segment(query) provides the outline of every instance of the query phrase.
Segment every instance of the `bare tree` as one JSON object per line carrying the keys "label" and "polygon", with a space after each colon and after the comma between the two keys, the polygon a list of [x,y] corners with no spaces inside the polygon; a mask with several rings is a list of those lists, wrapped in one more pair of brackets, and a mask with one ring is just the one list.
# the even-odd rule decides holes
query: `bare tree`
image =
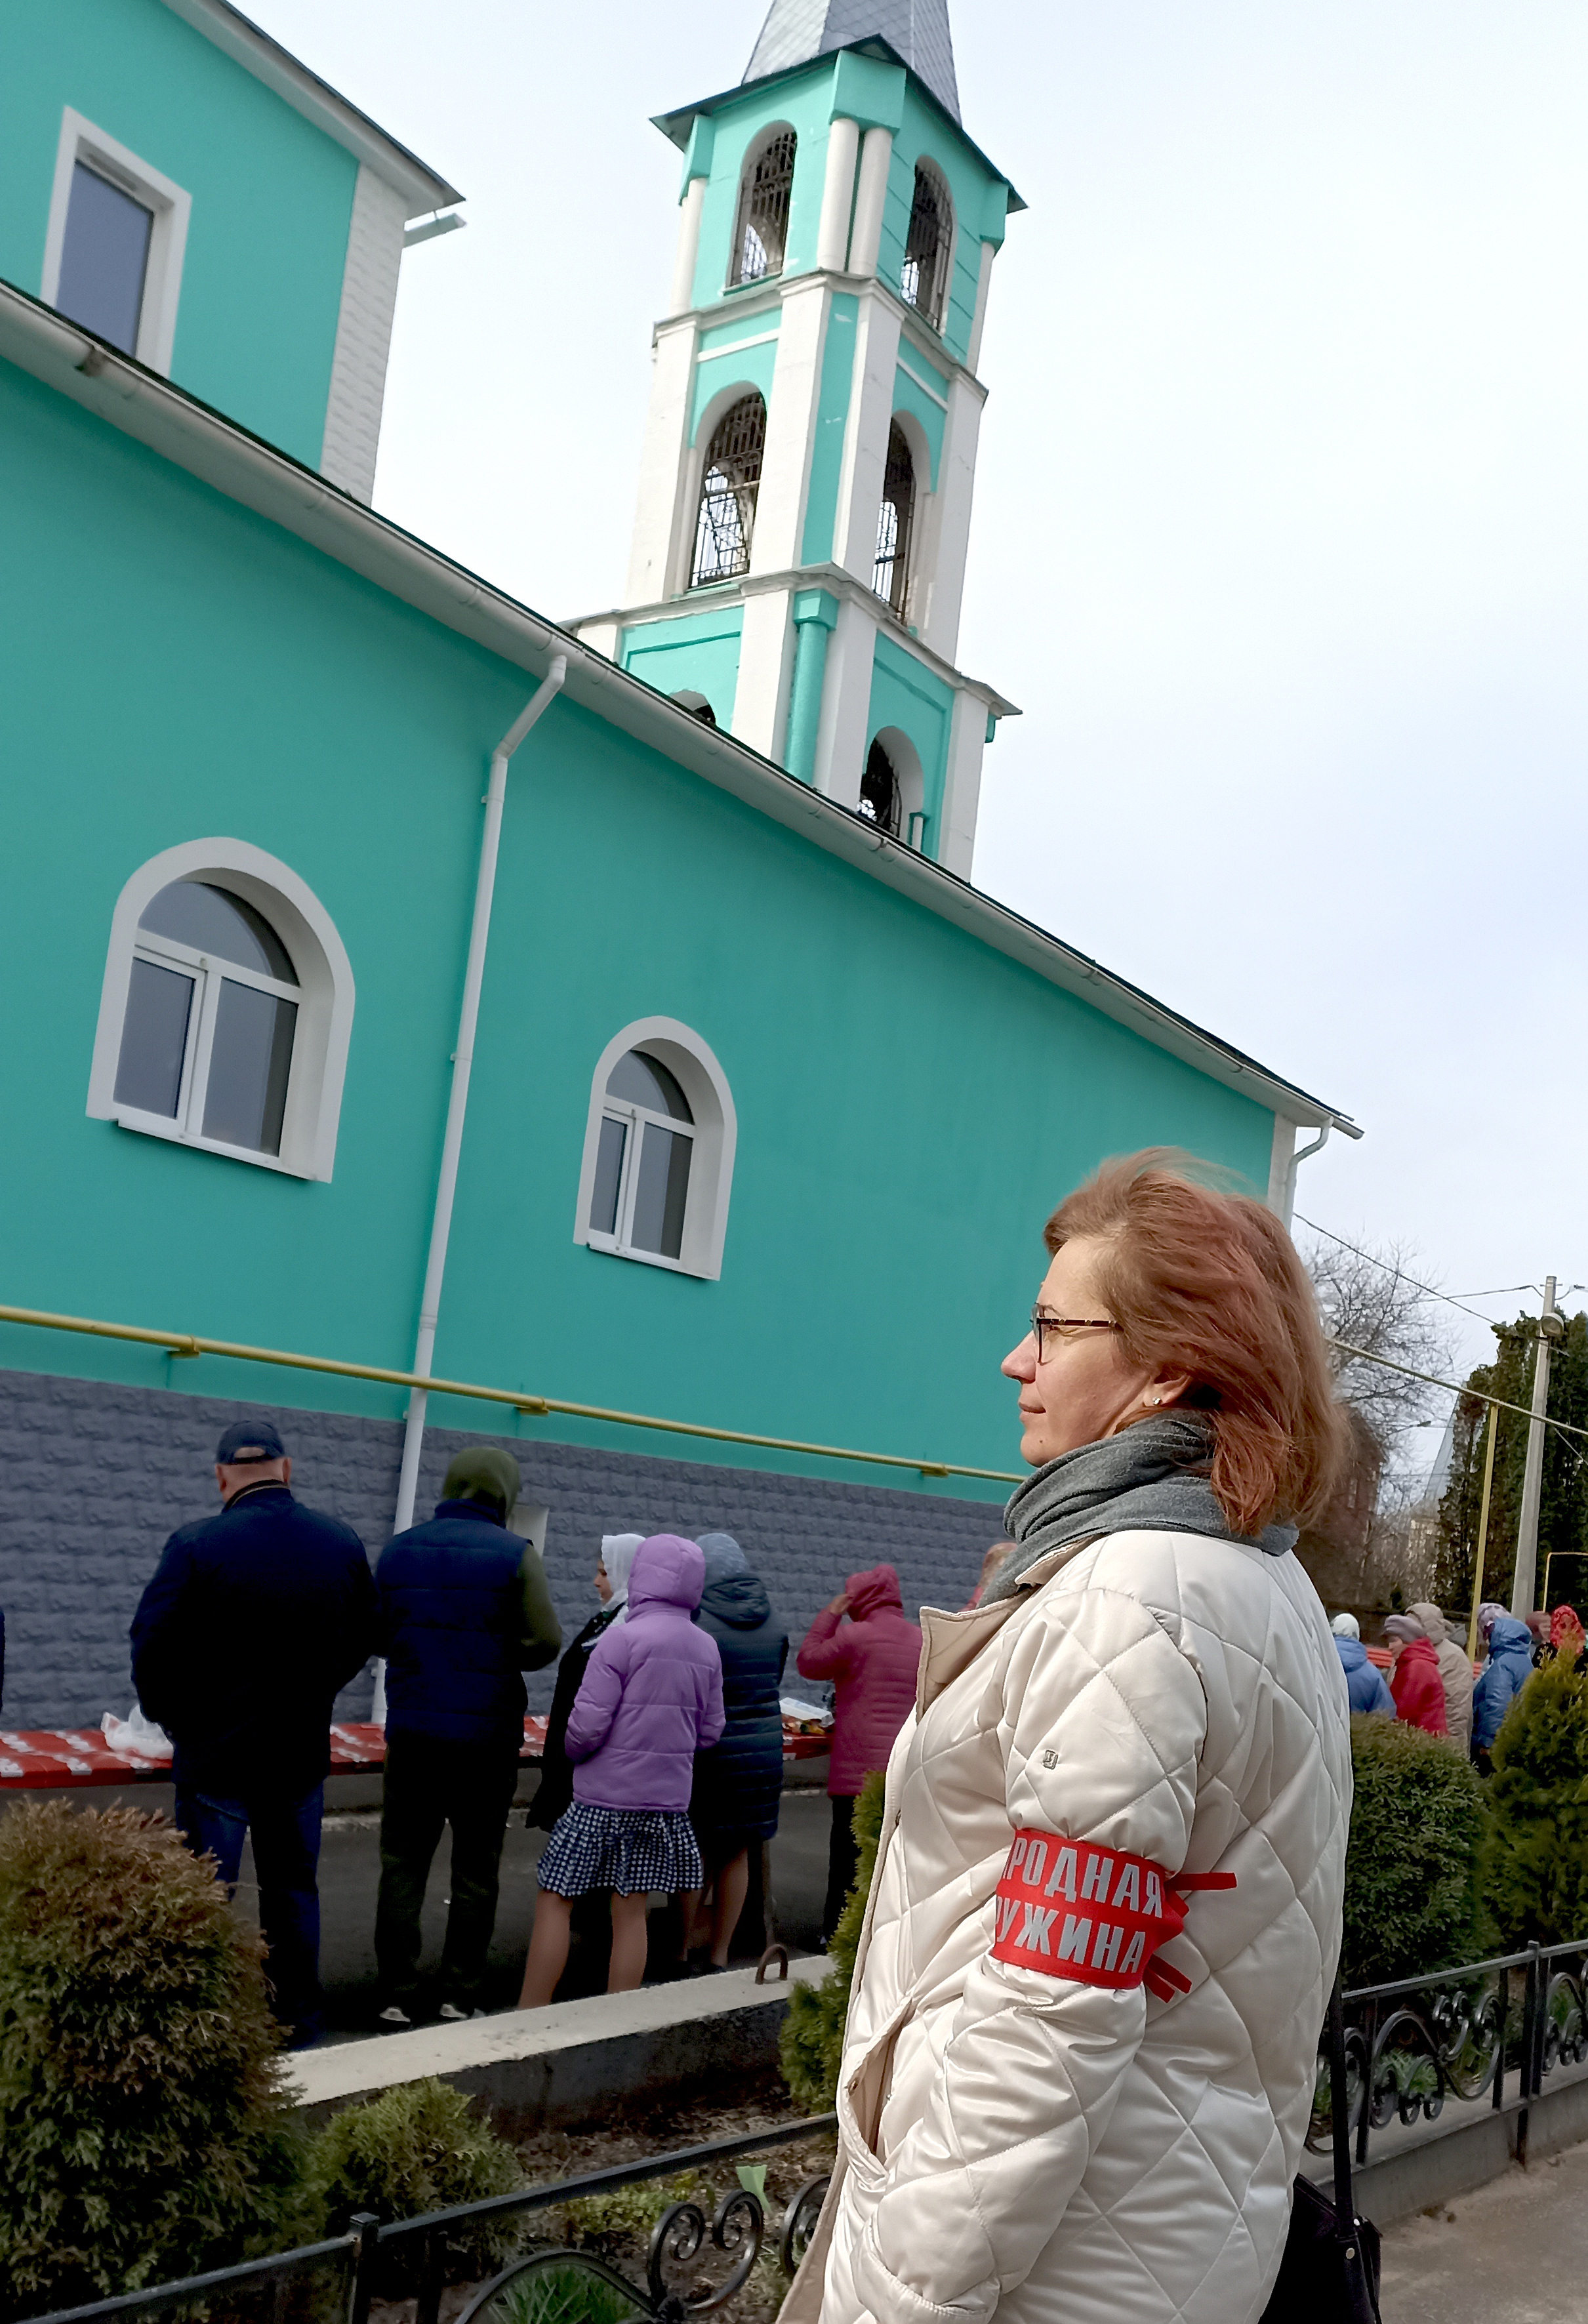
{"label": "bare tree", "polygon": [[1450,1375],[1455,1343],[1436,1296],[1427,1286],[1427,1271],[1413,1249],[1399,1243],[1349,1245],[1319,1238],[1303,1251],[1328,1335],[1338,1394],[1361,1416],[1380,1451],[1386,1472],[1384,1499],[1405,1494],[1403,1441],[1441,1410],[1442,1391],[1368,1358],[1379,1357],[1416,1372]]}

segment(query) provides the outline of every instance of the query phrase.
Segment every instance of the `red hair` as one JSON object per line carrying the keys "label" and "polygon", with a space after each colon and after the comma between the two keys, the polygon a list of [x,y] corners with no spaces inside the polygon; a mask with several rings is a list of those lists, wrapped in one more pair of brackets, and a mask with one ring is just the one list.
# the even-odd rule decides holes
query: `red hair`
{"label": "red hair", "polygon": [[1103,1246],[1095,1269],[1096,1289],[1120,1329],[1118,1343],[1129,1365],[1152,1372],[1184,1370],[1192,1379],[1182,1405],[1205,1411],[1213,1436],[1211,1486],[1234,1533],[1250,1537],[1278,1517],[1303,1525],[1322,1516],[1346,1449],[1344,1416],[1335,1396],[1314,1291],[1289,1237],[1275,1216],[1257,1202],[1188,1176],[1185,1157],[1161,1148],[1108,1161],[1056,1209],[1043,1233],[1050,1255],[1075,1238],[1096,1238]]}

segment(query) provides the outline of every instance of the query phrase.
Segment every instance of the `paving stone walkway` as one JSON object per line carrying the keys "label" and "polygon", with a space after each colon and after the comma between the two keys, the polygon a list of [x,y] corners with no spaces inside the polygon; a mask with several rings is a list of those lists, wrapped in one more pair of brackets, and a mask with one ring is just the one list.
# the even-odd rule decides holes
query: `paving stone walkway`
{"label": "paving stone walkway", "polygon": [[1588,2316],[1588,2146],[1587,2143],[1534,2163],[1525,2172],[1513,2166],[1503,2177],[1436,2210],[1396,2222],[1383,2233],[1382,2324],[1582,2324]]}

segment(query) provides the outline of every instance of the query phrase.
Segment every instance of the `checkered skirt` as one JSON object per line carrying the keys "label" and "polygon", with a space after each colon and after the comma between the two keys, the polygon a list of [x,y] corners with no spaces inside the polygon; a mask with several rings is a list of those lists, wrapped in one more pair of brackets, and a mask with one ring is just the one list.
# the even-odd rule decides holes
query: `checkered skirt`
{"label": "checkered skirt", "polygon": [[574,1803],[557,1821],[537,1871],[539,1886],[568,1900],[594,1891],[612,1891],[625,1895],[644,1892],[672,1894],[702,1886],[704,1877],[701,1856],[688,1816],[685,1812],[624,1811]]}

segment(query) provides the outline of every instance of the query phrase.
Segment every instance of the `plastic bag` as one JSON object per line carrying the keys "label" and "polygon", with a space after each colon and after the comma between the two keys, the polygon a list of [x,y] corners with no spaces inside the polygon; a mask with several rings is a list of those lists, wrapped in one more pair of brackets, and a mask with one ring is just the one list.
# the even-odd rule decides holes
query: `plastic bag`
{"label": "plastic bag", "polygon": [[174,1748],[164,1730],[149,1720],[136,1702],[125,1720],[109,1711],[102,1715],[101,1727],[108,1748],[120,1756],[148,1760],[170,1760]]}

